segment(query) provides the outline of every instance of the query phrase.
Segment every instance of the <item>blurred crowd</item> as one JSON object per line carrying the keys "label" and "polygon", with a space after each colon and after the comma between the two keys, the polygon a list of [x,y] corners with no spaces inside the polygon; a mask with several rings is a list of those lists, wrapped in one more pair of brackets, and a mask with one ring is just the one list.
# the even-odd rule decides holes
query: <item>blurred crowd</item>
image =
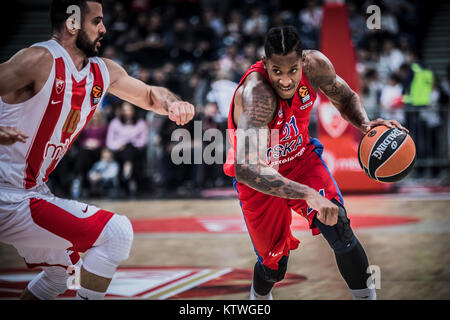
{"label": "blurred crowd", "polygon": [[[151,85],[166,87],[196,107],[196,120],[202,120],[202,132],[212,128],[222,131],[225,137],[226,121],[233,93],[243,73],[263,55],[264,33],[272,26],[291,24],[297,27],[305,49],[319,49],[319,41],[323,1],[311,0],[294,2],[278,0],[131,0],[125,1],[103,0],[104,22],[108,31],[102,43],[101,56],[114,60],[121,65],[133,76]],[[160,197],[175,195],[198,196],[205,189],[230,185],[230,179],[223,174],[220,164],[173,165],[171,151],[178,142],[171,139],[173,131],[180,127],[166,118],[135,107],[112,96],[108,95],[72,148],[51,176],[50,183],[56,193],[80,197],[135,197],[140,195]],[[438,139],[442,105],[448,106],[449,88],[448,79],[435,79],[421,60],[421,5],[419,1],[394,0],[374,1],[346,1],[352,37],[357,55],[357,70],[360,76],[360,94],[370,118],[381,117],[396,119],[410,128],[415,138],[421,137],[415,128],[427,127],[432,136],[423,139]],[[369,30],[366,26],[366,8],[373,3],[381,8],[381,30]],[[182,127],[191,132],[192,148],[206,148],[203,139],[194,134],[194,121]],[[417,80],[426,94],[427,98],[417,101]],[[216,150],[225,162],[225,146]],[[419,156],[426,155],[429,149],[418,150]],[[409,113],[410,109],[425,111]],[[316,119],[312,117],[312,128]]]}

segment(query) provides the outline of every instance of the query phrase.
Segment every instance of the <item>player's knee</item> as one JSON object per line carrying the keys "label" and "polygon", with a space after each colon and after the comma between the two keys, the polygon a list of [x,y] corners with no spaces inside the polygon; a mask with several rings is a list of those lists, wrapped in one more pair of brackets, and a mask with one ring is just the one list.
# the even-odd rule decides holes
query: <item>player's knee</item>
{"label": "player's knee", "polygon": [[108,229],[108,239],[107,248],[108,258],[115,262],[119,263],[128,258],[131,248],[134,236],[132,226],[130,220],[125,216],[118,215],[114,215],[110,220],[106,226]]}
{"label": "player's knee", "polygon": [[350,225],[350,221],[345,214],[345,216],[338,216],[338,222],[336,226],[337,232],[339,237],[339,241],[336,241],[332,247],[336,253],[341,253],[349,251],[356,245],[356,239]]}
{"label": "player's knee", "polygon": [[287,269],[288,260],[288,256],[283,256],[278,263],[278,269],[275,270],[268,267],[258,261],[259,265],[257,269],[260,274],[260,278],[261,277],[266,281],[271,283],[275,283],[280,281],[284,279]]}
{"label": "player's knee", "polygon": [[357,240],[352,230],[350,223],[350,219],[348,219],[345,208],[337,201],[335,199],[331,200],[339,207],[339,211],[338,220],[337,224],[333,226],[327,226],[322,223],[317,219],[315,219],[315,223],[319,230],[327,240],[334,252],[339,253],[343,253],[347,252],[351,250],[356,246]]}
{"label": "player's knee", "polygon": [[83,268],[92,274],[107,278],[112,278],[115,272],[117,267],[120,263],[128,258],[131,248],[133,240],[133,232],[131,223],[127,217],[114,214],[112,218],[107,223],[95,246],[89,249],[84,259]]}

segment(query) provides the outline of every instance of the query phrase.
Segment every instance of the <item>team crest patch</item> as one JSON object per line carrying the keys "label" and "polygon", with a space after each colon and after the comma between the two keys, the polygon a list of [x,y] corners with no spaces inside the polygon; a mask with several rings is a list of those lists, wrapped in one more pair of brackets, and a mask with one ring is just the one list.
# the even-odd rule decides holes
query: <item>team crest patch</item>
{"label": "team crest patch", "polygon": [[65,81],[59,78],[56,78],[55,80],[55,84],[56,92],[57,94],[61,94],[65,86]]}
{"label": "team crest patch", "polygon": [[93,106],[97,105],[100,101],[103,93],[103,88],[99,85],[94,85],[92,89],[91,98],[92,96],[92,104]]}
{"label": "team crest patch", "polygon": [[310,101],[310,96],[308,88],[306,85],[301,85],[298,91],[300,97],[302,101],[302,103],[306,103],[309,99]]}

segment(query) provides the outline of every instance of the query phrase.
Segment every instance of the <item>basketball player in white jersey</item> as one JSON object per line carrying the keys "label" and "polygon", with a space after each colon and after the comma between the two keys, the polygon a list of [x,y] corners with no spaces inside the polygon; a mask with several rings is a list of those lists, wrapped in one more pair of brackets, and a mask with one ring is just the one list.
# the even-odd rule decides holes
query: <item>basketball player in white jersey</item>
{"label": "basketball player in white jersey", "polygon": [[[169,117],[180,126],[188,122],[194,117],[194,106],[182,101],[170,91],[162,87],[150,86],[129,76],[123,68],[111,60],[97,57],[102,38],[106,31],[102,21],[102,0],[53,0],[50,11],[53,32],[51,40],[36,44],[20,51],[0,67],[0,241],[14,246],[29,267],[41,266],[44,270],[29,283],[22,295],[22,299],[52,299],[67,290],[68,266],[75,265],[81,267],[81,287],[77,292],[78,299],[103,299],[119,263],[128,258],[133,239],[133,231],[128,218],[80,202],[57,198],[50,192],[45,183],[53,170],[89,120],[107,92],[140,107]],[[74,11],[72,5],[80,7],[81,22],[71,15]],[[79,252],[86,252],[82,263]]]}

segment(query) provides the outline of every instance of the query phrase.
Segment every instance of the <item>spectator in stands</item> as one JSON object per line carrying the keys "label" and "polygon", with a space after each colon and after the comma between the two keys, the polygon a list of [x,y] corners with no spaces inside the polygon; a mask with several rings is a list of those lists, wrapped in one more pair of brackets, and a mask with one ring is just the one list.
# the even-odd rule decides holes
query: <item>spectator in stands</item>
{"label": "spectator in stands", "polygon": [[228,117],[229,110],[234,92],[236,90],[238,83],[225,79],[221,79],[219,78],[211,83],[211,88],[206,97],[208,102],[215,102],[218,106],[218,112],[216,116],[216,122],[224,122]]}
{"label": "spectator in stands", "polygon": [[321,7],[316,0],[308,0],[306,8],[302,9],[299,13],[300,29],[300,34],[304,47],[310,49],[314,49],[318,47],[319,31],[322,21],[323,11]]}
{"label": "spectator in stands", "polygon": [[238,9],[232,9],[229,16],[228,22],[226,25],[226,31],[229,37],[232,38],[235,43],[237,43],[241,42],[242,38],[241,31],[243,27],[243,17],[242,12]]}
{"label": "spectator in stands", "polygon": [[76,178],[74,179],[72,188],[80,188],[79,192],[82,197],[89,196],[88,190],[90,190],[89,180],[87,178],[87,173],[94,163],[100,159],[101,151],[105,146],[107,126],[101,109],[97,109],[85,128],[81,133],[78,139],[79,146],[79,150],[75,164],[75,168]]}
{"label": "spectator in stands", "polygon": [[219,71],[220,77],[225,79],[234,80],[239,79],[241,75],[240,76],[238,72],[239,68],[237,63],[238,53],[238,48],[234,45],[230,45],[226,47],[225,53],[219,60]]}
{"label": "spectator in stands", "polygon": [[221,37],[225,34],[226,30],[226,28],[223,20],[211,9],[206,9],[203,13],[203,20],[204,24],[213,30],[214,30],[216,36],[220,38]]}
{"label": "spectator in stands", "polygon": [[362,78],[361,94],[363,99],[364,105],[370,119],[375,119],[380,117],[380,96],[383,89],[383,85],[379,79],[379,75],[375,69],[368,69],[363,73]]}
{"label": "spectator in stands", "polygon": [[101,152],[101,156],[100,160],[94,163],[93,167],[89,170],[88,174],[88,178],[90,183],[90,194],[95,196],[99,196],[101,197],[106,196],[109,198],[114,198],[118,195],[119,179],[119,167],[118,163],[114,160],[114,156],[112,152],[107,148],[103,148]]}
{"label": "spectator in stands", "polygon": [[366,34],[368,30],[366,24],[366,20],[363,15],[359,12],[357,7],[354,1],[350,1],[347,5],[348,16],[349,20],[349,24],[354,45],[358,47],[360,43]]}
{"label": "spectator in stands", "polygon": [[254,6],[251,10],[249,18],[245,20],[243,28],[244,33],[250,41],[261,42],[264,36],[267,31],[269,25],[269,21],[268,16],[264,14],[259,6]]}
{"label": "spectator in stands", "polygon": [[[160,14],[154,13],[150,15],[147,26],[143,25],[135,26],[133,29],[135,41],[126,44],[125,49],[129,56],[129,58],[138,63],[147,67],[153,67],[158,65],[164,61],[166,53],[165,46],[166,42],[165,35],[165,31]],[[141,19],[143,24],[147,22],[145,16]],[[139,15],[140,18],[143,15]]]}
{"label": "spectator in stands", "polygon": [[[431,144],[426,139],[428,127],[435,125],[436,119],[430,115],[430,107],[432,100],[432,93],[434,85],[434,73],[422,63],[416,57],[411,65],[402,65],[401,72],[405,80],[404,81],[405,86],[404,99],[406,111],[406,126],[409,130],[412,137],[416,144],[417,158],[422,160],[427,158],[427,144]],[[417,177],[422,177],[424,173],[423,167],[417,167],[416,171]]]}
{"label": "spectator in stands", "polygon": [[412,46],[411,41],[407,36],[400,36],[399,39],[399,49],[403,55],[404,57],[404,63],[412,63],[415,58],[415,51]]}
{"label": "spectator in stands", "polygon": [[402,93],[403,89],[401,85],[401,79],[396,73],[392,73],[389,77],[387,83],[383,87],[381,91],[380,101],[381,111],[381,117],[384,118],[394,119],[403,124],[405,124],[405,119],[403,107],[402,97]]}
{"label": "spectator in stands", "polygon": [[240,78],[251,65],[261,58],[262,57],[257,57],[257,48],[255,44],[253,43],[248,43],[244,45],[243,52],[236,57],[237,67],[237,72],[238,76],[235,80],[237,83],[240,79]]}
{"label": "spectator in stands", "polygon": [[148,127],[146,122],[142,119],[138,119],[133,106],[127,102],[123,102],[116,118],[111,121],[108,128],[106,140],[106,146],[113,151],[115,160],[120,164],[120,179],[121,185],[127,192],[130,196],[134,196],[145,181],[145,162],[146,150],[148,139]]}
{"label": "spectator in stands", "polygon": [[[202,145],[202,154],[204,154],[206,146],[214,143],[213,151],[205,153],[207,157],[211,155],[212,159],[204,159],[201,164],[194,164],[193,168],[193,176],[192,178],[194,187],[199,191],[208,187],[210,188],[216,186],[222,173],[221,167],[216,164],[211,164],[210,161],[217,158],[223,160],[225,150],[223,145],[215,144],[219,141],[204,142],[201,137],[202,141],[195,141],[195,146]],[[208,102],[203,108],[199,110],[198,119],[201,121],[203,137],[205,132],[211,129],[220,130],[219,125],[216,121],[219,111],[217,103],[213,102]],[[222,132],[221,137],[226,137]],[[216,154],[217,152],[221,154]]]}
{"label": "spectator in stands", "polygon": [[380,62],[381,67],[387,74],[386,76],[394,72],[397,72],[402,64],[404,63],[405,59],[404,55],[403,55],[402,51],[395,47],[394,41],[389,38],[384,41],[380,57]]}
{"label": "spectator in stands", "polygon": [[384,4],[380,4],[381,17],[380,19],[381,25],[381,29],[389,34],[393,36],[397,35],[399,32],[399,27],[397,18],[388,7],[383,5]]}
{"label": "spectator in stands", "polygon": [[299,15],[299,19],[301,23],[309,26],[313,29],[317,30],[320,28],[322,20],[323,12],[322,8],[321,7],[317,2],[316,0],[308,0],[306,8],[300,11]]}

